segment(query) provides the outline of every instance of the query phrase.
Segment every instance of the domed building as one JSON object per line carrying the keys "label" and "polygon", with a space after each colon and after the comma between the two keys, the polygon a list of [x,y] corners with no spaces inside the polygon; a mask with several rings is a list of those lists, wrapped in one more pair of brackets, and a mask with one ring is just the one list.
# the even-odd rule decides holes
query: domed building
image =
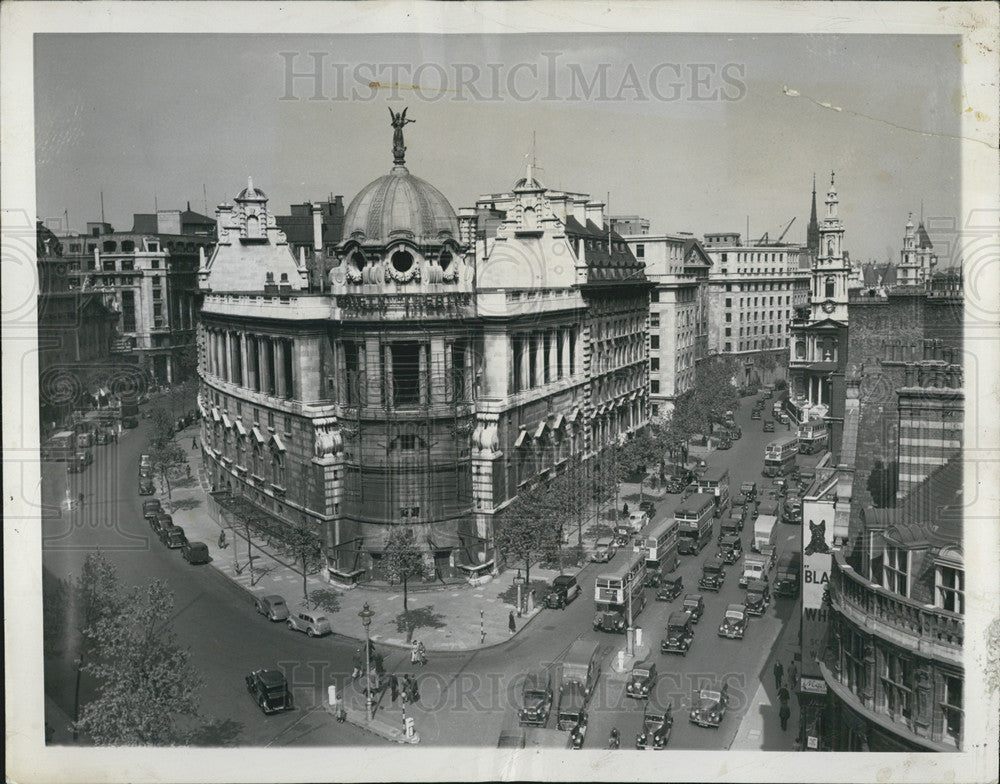
{"label": "domed building", "polygon": [[567,470],[576,457],[588,458],[643,425],[648,419],[647,283],[638,262],[621,239],[607,229],[602,206],[583,194],[548,190],[528,171],[509,193],[492,195],[457,213],[442,192],[407,169],[402,134],[406,111],[394,116],[393,166],[366,186],[350,201],[325,292],[308,290],[305,258],[296,258],[268,210],[266,194],[250,185],[220,211],[220,243],[201,271],[203,298],[200,368],[204,455],[222,514],[300,528],[314,536],[329,579],[342,586],[387,578],[382,555],[392,531],[410,529],[422,554],[424,579],[485,579],[494,569],[496,522],[520,493]]}

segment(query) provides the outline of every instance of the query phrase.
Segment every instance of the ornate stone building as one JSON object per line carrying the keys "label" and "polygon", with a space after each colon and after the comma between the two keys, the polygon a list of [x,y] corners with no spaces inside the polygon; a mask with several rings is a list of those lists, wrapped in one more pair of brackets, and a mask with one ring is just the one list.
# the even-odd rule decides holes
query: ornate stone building
{"label": "ornate stone building", "polygon": [[204,447],[213,482],[279,521],[312,529],[324,539],[329,578],[345,585],[380,577],[379,563],[388,533],[400,525],[413,529],[424,555],[425,577],[480,576],[493,570],[495,519],[523,488],[555,474],[573,454],[587,455],[646,423],[648,289],[640,268],[620,237],[607,231],[601,207],[578,195],[545,190],[529,172],[510,193],[489,197],[458,215],[441,192],[406,169],[400,116],[394,115],[394,167],[361,190],[348,206],[326,291],[309,291],[306,258],[294,256],[261,191],[249,185],[231,205],[219,207],[219,247],[201,270],[203,292],[201,358]]}

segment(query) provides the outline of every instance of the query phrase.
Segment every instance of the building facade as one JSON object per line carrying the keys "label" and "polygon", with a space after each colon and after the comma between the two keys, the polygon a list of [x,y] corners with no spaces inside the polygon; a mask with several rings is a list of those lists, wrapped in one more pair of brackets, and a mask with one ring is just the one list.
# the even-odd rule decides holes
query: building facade
{"label": "building facade", "polygon": [[911,214],[904,229],[903,247],[900,252],[900,260],[897,266],[896,275],[896,284],[900,286],[912,286],[924,288],[928,287],[938,259],[932,252],[933,246],[921,219],[915,230]]}
{"label": "building facade", "polygon": [[673,410],[677,397],[694,389],[696,363],[707,356],[709,331],[708,282],[712,262],[701,243],[689,234],[657,235],[640,234],[624,236],[635,258],[644,264],[645,274],[651,284],[649,314],[650,366],[650,416],[654,421],[669,416]]}
{"label": "building facade", "polygon": [[495,569],[493,531],[498,517],[520,491],[561,471],[572,455],[586,456],[644,425],[648,418],[647,282],[621,236],[609,231],[599,203],[542,187],[529,171],[510,192],[489,196],[457,214],[440,191],[407,170],[401,138],[393,144],[394,166],[351,200],[326,291],[310,291],[304,255],[295,256],[261,192],[249,185],[232,204],[219,207],[219,247],[202,269],[201,399],[206,460],[214,484],[282,523],[315,531],[324,540],[327,575],[341,585],[381,578],[380,559],[388,535],[402,526],[413,530],[424,557],[425,577],[480,578]]}
{"label": "building facade", "polygon": [[755,377],[761,382],[783,377],[790,337],[790,329],[796,310],[806,304],[809,290],[808,253],[802,246],[775,244],[761,245],[743,245],[739,233],[705,234],[705,248],[711,261],[708,283],[708,352],[736,356],[744,363],[743,378],[737,382],[748,385]]}

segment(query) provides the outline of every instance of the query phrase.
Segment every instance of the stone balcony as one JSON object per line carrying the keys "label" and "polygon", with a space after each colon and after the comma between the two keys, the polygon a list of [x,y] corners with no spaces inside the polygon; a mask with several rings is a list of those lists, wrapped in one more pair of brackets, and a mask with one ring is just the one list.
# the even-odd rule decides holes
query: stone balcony
{"label": "stone balcony", "polygon": [[830,597],[833,608],[859,627],[871,632],[881,638],[927,657],[962,666],[962,649],[964,637],[964,619],[962,615],[911,600],[891,592],[859,575],[845,560],[841,552],[836,550],[830,584]]}

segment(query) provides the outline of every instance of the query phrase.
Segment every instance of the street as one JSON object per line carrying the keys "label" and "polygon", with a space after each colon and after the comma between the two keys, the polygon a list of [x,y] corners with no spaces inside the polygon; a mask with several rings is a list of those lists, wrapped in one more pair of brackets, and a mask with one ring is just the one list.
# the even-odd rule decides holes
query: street
{"label": "street", "polygon": [[[79,575],[86,553],[99,547],[112,560],[123,583],[131,586],[164,579],[176,596],[176,613],[172,620],[180,644],[190,647],[192,662],[205,680],[201,695],[202,725],[196,737],[205,744],[274,745],[363,745],[386,742],[348,724],[337,724],[321,708],[334,674],[342,686],[357,643],[336,635],[311,640],[257,614],[247,593],[210,566],[193,566],[155,540],[142,514],[135,473],[147,434],[145,421],[115,444],[95,448],[95,462],[81,474],[67,475],[63,462],[44,464],[43,562],[49,577]],[[407,706],[425,745],[493,745],[519,705],[521,676],[545,663],[559,661],[575,639],[593,640],[601,646],[603,672],[591,705],[586,747],[604,746],[613,725],[621,732],[623,748],[631,748],[642,721],[643,703],[624,696],[625,675],[615,674],[611,664],[625,637],[592,630],[594,577],[606,566],[592,563],[577,575],[583,593],[564,610],[546,610],[513,640],[472,652],[433,653],[426,667],[410,666],[408,652],[383,646],[388,671],[419,676],[420,704]],[[726,584],[718,594],[705,593],[705,612],[687,657],[659,653],[659,642],[668,614],[679,607],[684,593],[696,592],[702,561],[715,555],[715,535],[699,556],[682,557],[679,569],[685,592],[673,602],[655,602],[653,589],[647,589],[647,607],[637,620],[660,671],[656,695],[674,706],[674,728],[669,749],[728,749],[765,671],[772,647],[796,607],[794,600],[775,601],[764,617],[752,619],[743,641],[720,639],[715,632],[727,604],[743,598],[737,583],[742,561],[727,568]],[[762,433],[761,423],[748,418],[753,399],[747,398],[736,417],[745,434],[729,450],[712,453],[708,464],[729,469],[732,488],[750,479],[765,487],[760,472],[765,444],[780,434]],[[297,708],[288,712],[265,717],[248,697],[242,679],[251,669],[278,665],[291,679]],[[691,690],[703,680],[721,678],[729,684],[730,706],[719,730],[703,729],[688,722],[686,711]],[[72,652],[46,663],[46,693],[66,715],[73,716],[75,673]],[[798,546],[799,526],[779,525],[778,552]],[[681,496],[668,494],[658,505],[650,526],[672,516]],[[402,704],[391,705],[387,694],[380,704],[382,718],[402,722]],[[58,511],[68,488],[72,499],[85,494],[82,509]],[[92,686],[84,676],[80,693],[85,702]],[[744,549],[748,551],[753,524],[744,527]]]}

